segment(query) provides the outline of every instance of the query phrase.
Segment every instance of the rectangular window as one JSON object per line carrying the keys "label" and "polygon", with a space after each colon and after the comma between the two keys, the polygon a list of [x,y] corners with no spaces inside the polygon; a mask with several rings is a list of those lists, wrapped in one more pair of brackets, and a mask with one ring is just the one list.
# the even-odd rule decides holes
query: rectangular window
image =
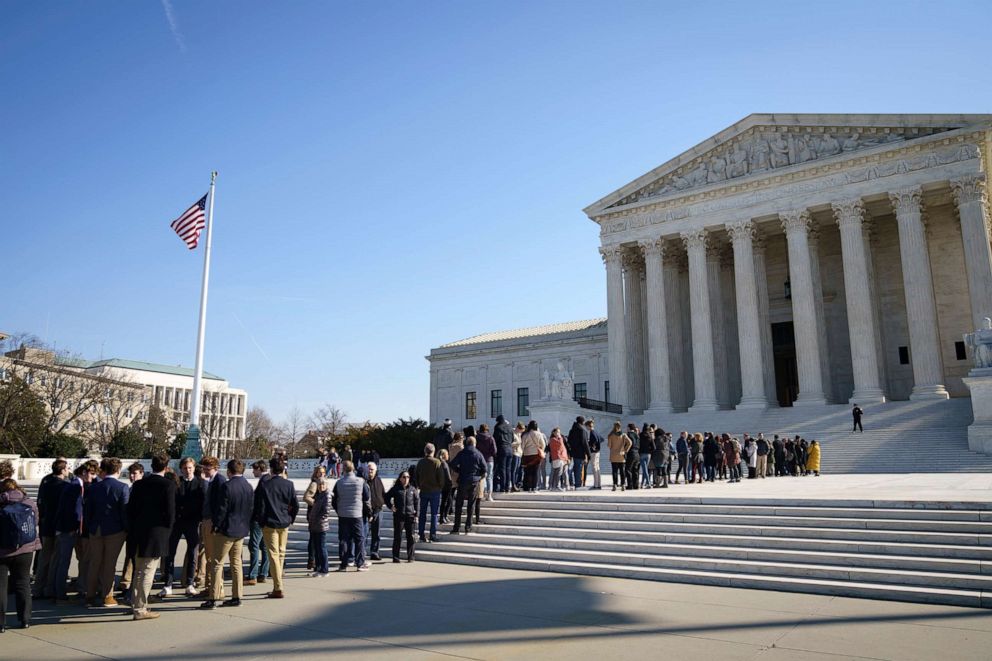
{"label": "rectangular window", "polygon": [[583,382],[581,383],[574,383],[573,388],[573,398],[577,400],[581,398],[582,399],[587,398],[587,384]]}
{"label": "rectangular window", "polygon": [[898,348],[899,358],[899,363],[902,365],[907,365],[910,363],[909,356],[909,350],[907,346],[901,346]]}
{"label": "rectangular window", "polygon": [[521,417],[528,416],[529,414],[529,388],[517,388],[517,415]]}
{"label": "rectangular window", "polygon": [[604,383],[604,401],[609,404],[610,401],[610,383],[607,379]]}
{"label": "rectangular window", "polygon": [[966,360],[967,358],[965,343],[962,341],[956,341],[955,344],[956,359],[960,361]]}
{"label": "rectangular window", "polygon": [[502,391],[498,389],[491,391],[490,412],[490,417],[494,418],[502,414]]}
{"label": "rectangular window", "polygon": [[477,411],[476,392],[467,392],[465,398],[465,418],[468,420],[474,420],[477,415]]}

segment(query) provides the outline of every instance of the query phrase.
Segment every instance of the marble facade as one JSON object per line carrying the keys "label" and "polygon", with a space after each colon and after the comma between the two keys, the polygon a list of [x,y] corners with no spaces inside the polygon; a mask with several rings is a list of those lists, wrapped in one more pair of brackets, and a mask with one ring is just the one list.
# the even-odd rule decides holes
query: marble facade
{"label": "marble facade", "polygon": [[969,368],[958,339],[992,311],[992,256],[986,188],[992,115],[752,115],[583,210],[599,227],[607,276],[609,375],[614,399],[633,413],[660,413],[792,405],[936,398],[968,395],[962,379]]}

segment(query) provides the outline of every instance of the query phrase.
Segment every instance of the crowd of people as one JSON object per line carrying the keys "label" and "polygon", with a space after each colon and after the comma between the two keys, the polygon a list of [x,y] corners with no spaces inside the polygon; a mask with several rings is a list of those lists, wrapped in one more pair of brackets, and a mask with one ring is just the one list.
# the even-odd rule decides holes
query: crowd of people
{"label": "crowd of people", "polygon": [[[15,596],[18,625],[30,627],[33,599],[52,599],[56,605],[74,603],[95,607],[129,606],[134,621],[159,618],[149,604],[171,598],[177,589],[186,598],[202,597],[201,609],[240,607],[245,587],[273,582],[266,598],[285,598],[284,577],[288,532],[301,510],[294,484],[288,478],[286,453],[277,450],[272,459],[251,464],[255,485],[245,479],[245,464],[234,458],[223,469],[216,457],[182,458],[175,472],[165,454],[152,456],[148,474],[141,462],[127,466],[125,482],[120,459],[87,460],[72,471],[64,458],[56,459],[32,500],[14,479],[9,461],[0,464],[0,632],[5,631],[8,588]],[[451,535],[469,534],[480,521],[482,503],[498,493],[573,490],[581,488],[602,489],[600,453],[608,452],[614,490],[666,488],[670,485],[787,476],[819,475],[821,447],[817,441],[796,438],[680,432],[677,438],[654,424],[614,423],[604,439],[592,421],[579,416],[565,435],[555,427],[547,437],[534,420],[512,426],[500,415],[491,431],[486,423],[455,432],[447,419],[417,462],[402,472],[387,490],[378,472],[379,455],[369,448],[356,456],[349,447],[324,451],[303,494],[309,535],[307,573],[321,579],[330,573],[327,535],[336,516],[338,535],[338,571],[369,571],[372,561],[382,560],[380,523],[386,507],[392,514],[392,562],[415,561],[417,544],[437,543],[440,526],[451,524]],[[230,595],[225,594],[225,565],[229,568]],[[248,546],[247,571],[242,566],[244,540]],[[73,581],[68,574],[74,557],[78,573]],[[186,542],[180,558],[179,541]]]}

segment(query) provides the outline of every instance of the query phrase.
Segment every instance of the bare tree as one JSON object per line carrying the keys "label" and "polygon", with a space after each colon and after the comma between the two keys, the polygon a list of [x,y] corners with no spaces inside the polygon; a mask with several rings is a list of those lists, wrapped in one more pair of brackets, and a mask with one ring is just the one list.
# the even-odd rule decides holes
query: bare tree
{"label": "bare tree", "polygon": [[233,442],[233,456],[242,459],[264,457],[271,446],[279,440],[280,431],[266,411],[259,406],[251,406],[246,413],[244,438]]}
{"label": "bare tree", "polygon": [[280,428],[281,434],[281,442],[286,446],[287,452],[290,457],[295,457],[298,442],[305,431],[307,426],[307,417],[299,407],[294,405],[287,413],[283,423]]}
{"label": "bare tree", "polygon": [[317,409],[310,417],[310,423],[313,429],[328,437],[329,440],[334,441],[345,432],[347,424],[347,416],[342,410],[330,404],[328,404]]}

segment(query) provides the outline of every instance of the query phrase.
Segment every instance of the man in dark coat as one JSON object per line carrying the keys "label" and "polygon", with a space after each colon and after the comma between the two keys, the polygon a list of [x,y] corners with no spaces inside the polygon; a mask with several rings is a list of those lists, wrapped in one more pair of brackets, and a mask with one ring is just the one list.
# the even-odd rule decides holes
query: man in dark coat
{"label": "man in dark coat", "polygon": [[432,441],[438,453],[443,449],[446,451],[453,440],[452,421],[446,417],[441,427],[436,433]]}
{"label": "man in dark coat", "polygon": [[175,506],[176,518],[169,541],[169,548],[163,568],[164,584],[158,595],[162,599],[171,595],[175,569],[175,559],[180,539],[185,538],[186,548],[183,563],[183,572],[186,596],[195,596],[198,592],[195,586],[196,558],[201,541],[200,536],[200,527],[206,491],[206,482],[195,474],[196,462],[190,457],[185,457],[180,461],[179,482],[176,492],[176,501]]}
{"label": "man in dark coat", "polygon": [[34,579],[34,598],[46,598],[50,596],[51,578],[56,560],[56,515],[61,491],[69,484],[66,480],[69,475],[68,463],[63,459],[56,459],[52,465],[52,472],[43,478],[38,489],[37,505],[39,510],[39,534],[42,546],[37,556],[37,566]]}
{"label": "man in dark coat", "polygon": [[857,430],[863,433],[862,418],[863,414],[863,410],[856,404],[854,404],[852,409],[853,425],[852,432]]}
{"label": "man in dark coat", "polygon": [[92,606],[115,606],[119,603],[113,596],[117,561],[125,542],[128,523],[126,509],[130,488],[119,479],[122,464],[118,458],[103,458],[100,464],[101,480],[93,485],[84,493],[84,533],[89,535],[86,599]]}
{"label": "man in dark coat", "polygon": [[299,507],[294,484],[283,476],[285,469],[285,461],[279,456],[274,456],[269,463],[272,477],[258,484],[254,493],[253,519],[262,527],[263,538],[270,560],[270,568],[273,580],[273,591],[268,594],[268,598],[279,599],[284,598],[283,585],[283,574],[288,535],[288,530],[298,515]]}
{"label": "man in dark coat", "polygon": [[475,508],[476,494],[479,483],[487,474],[487,462],[483,455],[476,448],[474,439],[470,437],[465,439],[465,447],[455,458],[451,463],[451,468],[459,474],[455,519],[451,535],[459,534],[463,506],[467,501],[467,517],[465,527],[465,534],[471,533],[472,514]]}
{"label": "man in dark coat", "polygon": [[503,415],[498,415],[493,435],[496,446],[496,451],[494,471],[494,492],[510,493],[512,484],[512,468],[513,456],[512,452],[513,436],[513,430]]}
{"label": "man in dark coat", "polygon": [[385,503],[385,487],[378,473],[378,463],[370,462],[366,468],[366,481],[370,489],[371,503],[371,515],[367,522],[369,530],[366,538],[370,540],[370,559],[374,561],[382,560],[379,551],[381,540],[380,526],[381,522],[381,513]]}
{"label": "man in dark coat", "polygon": [[152,474],[134,483],[127,505],[128,519],[131,523],[128,534],[134,543],[136,555],[134,580],[131,587],[133,615],[134,620],[156,619],[160,615],[148,609],[148,600],[160,559],[168,555],[172,528],[175,522],[176,508],[176,486],[173,480],[164,476],[169,463],[169,457],[163,453],[158,453],[151,458]]}
{"label": "man in dark coat", "polygon": [[215,497],[211,497],[212,544],[207,553],[211,590],[207,600],[200,606],[204,609],[214,609],[223,598],[223,572],[224,558],[228,558],[231,566],[232,598],[223,602],[223,606],[234,607],[240,606],[243,587],[241,558],[243,539],[249,535],[254,503],[254,491],[243,475],[244,465],[240,460],[234,459],[227,463],[227,480],[220,483]]}
{"label": "man in dark coat", "polygon": [[567,439],[569,454],[573,460],[572,466],[573,476],[573,484],[576,489],[584,485],[583,475],[584,467],[590,461],[591,453],[589,442],[590,434],[585,425],[585,420],[583,416],[578,416],[570,429]]}

